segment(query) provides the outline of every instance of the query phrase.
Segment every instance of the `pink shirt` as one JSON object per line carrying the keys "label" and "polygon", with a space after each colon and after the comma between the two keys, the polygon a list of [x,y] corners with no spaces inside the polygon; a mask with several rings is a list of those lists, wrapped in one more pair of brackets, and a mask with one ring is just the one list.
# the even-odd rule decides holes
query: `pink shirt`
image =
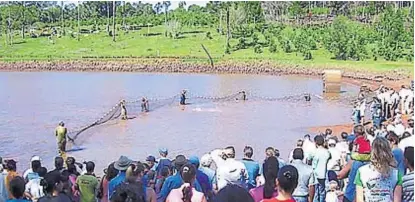
{"label": "pink shirt", "polygon": [[[176,189],[173,189],[169,194],[166,200],[166,202],[183,202],[182,197],[183,199],[183,194],[182,190],[186,185],[187,184],[183,184],[180,188]],[[192,188],[192,192],[193,194],[191,200],[191,202],[206,202],[206,200],[203,193],[201,192],[196,191],[196,189]]]}
{"label": "pink shirt", "polygon": [[[249,191],[250,195],[251,195],[255,202],[261,202],[263,199],[264,186],[260,186],[255,188],[254,188]],[[276,197],[278,194],[277,190],[276,192],[275,190],[272,196],[272,197]]]}

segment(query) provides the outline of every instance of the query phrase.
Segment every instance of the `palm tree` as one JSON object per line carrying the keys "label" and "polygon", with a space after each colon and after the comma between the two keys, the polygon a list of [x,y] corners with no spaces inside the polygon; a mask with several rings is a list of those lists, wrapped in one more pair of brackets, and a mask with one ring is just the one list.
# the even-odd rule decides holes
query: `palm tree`
{"label": "palm tree", "polygon": [[168,12],[168,8],[171,4],[171,2],[169,1],[163,1],[162,5],[163,5],[165,12],[165,24],[166,28],[165,35],[167,38],[167,20]]}
{"label": "palm tree", "polygon": [[112,32],[113,36],[113,42],[117,41],[116,40],[116,36],[115,38],[116,33],[116,29],[115,31],[116,27],[115,17],[116,15],[116,4],[114,0],[113,3],[113,34]]}

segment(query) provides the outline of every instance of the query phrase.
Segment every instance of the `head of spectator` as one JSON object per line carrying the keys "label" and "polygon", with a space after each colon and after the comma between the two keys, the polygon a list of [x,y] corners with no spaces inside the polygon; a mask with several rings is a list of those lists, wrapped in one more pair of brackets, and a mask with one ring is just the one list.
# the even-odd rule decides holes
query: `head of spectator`
{"label": "head of spectator", "polygon": [[298,139],[296,145],[297,148],[302,148],[304,141],[302,139]]}
{"label": "head of spectator", "polygon": [[192,164],[185,164],[185,165],[181,167],[180,172],[181,178],[182,178],[184,183],[184,187],[182,191],[183,197],[183,202],[191,202],[192,194],[193,196],[192,190],[193,184],[196,178],[196,169],[194,165]]}
{"label": "head of spectator", "polygon": [[126,171],[126,182],[131,183],[135,183],[139,182],[139,178],[143,175],[144,169],[144,165],[140,162],[134,162],[136,163],[131,163],[128,167]]}
{"label": "head of spectator", "polygon": [[70,165],[67,165],[67,171],[68,171],[70,175],[75,175],[76,176],[78,174],[76,168],[76,166],[72,164],[68,164]]}
{"label": "head of spectator", "polygon": [[320,135],[316,135],[318,136],[315,136],[314,141],[317,147],[324,147],[324,142],[325,144],[324,137]]}
{"label": "head of spectator", "polygon": [[248,192],[248,191],[238,185],[230,184],[220,190],[217,194],[214,199],[214,202],[254,202],[253,198],[252,197]]}
{"label": "head of spectator", "polygon": [[114,167],[120,172],[126,172],[127,168],[131,165],[132,161],[132,160],[125,156],[120,156],[119,160],[116,163],[115,161]]}
{"label": "head of spectator", "polygon": [[174,161],[174,166],[177,171],[180,171],[181,167],[188,163],[188,161],[184,155],[180,155],[176,156],[176,157]]}
{"label": "head of spectator", "polygon": [[62,157],[58,156],[59,157],[55,157],[54,163],[55,169],[56,170],[60,171],[64,169],[64,159]]}
{"label": "head of spectator", "polygon": [[253,153],[253,148],[250,146],[245,146],[244,151],[243,149],[244,154],[244,158],[247,159],[252,159]]}
{"label": "head of spectator", "polygon": [[328,128],[325,130],[325,136],[331,136],[332,134],[332,130]]}
{"label": "head of spectator", "polygon": [[311,136],[308,134],[304,135],[304,139],[303,137],[304,141],[308,140],[306,141],[311,141]]}
{"label": "head of spectator", "polygon": [[229,158],[233,159],[233,157],[234,159],[236,155],[235,152],[235,148],[233,146],[229,146],[224,149],[224,154],[226,159]]}
{"label": "head of spectator", "polygon": [[283,197],[291,198],[294,191],[298,184],[298,172],[296,168],[291,165],[287,165],[282,167],[279,171],[278,176],[276,180],[276,184],[279,194]]}
{"label": "head of spectator", "polygon": [[119,171],[115,168],[115,164],[114,162],[110,164],[107,169],[104,170],[105,176],[105,177],[107,180],[108,181],[112,180],[114,178],[118,175]]}
{"label": "head of spectator", "polygon": [[414,120],[412,118],[408,120],[408,124],[410,128],[414,128]]}
{"label": "head of spectator", "polygon": [[37,172],[39,176],[39,177],[43,179],[47,173],[47,169],[44,167],[42,167],[38,169]]}
{"label": "head of spectator", "polygon": [[389,142],[390,146],[391,146],[391,148],[397,147],[399,143],[399,138],[393,131],[389,131],[386,137]]}
{"label": "head of spectator", "polygon": [[405,159],[404,158],[405,164],[411,172],[412,171],[414,170],[414,147],[410,146],[411,147],[406,147],[404,151],[404,155]]}
{"label": "head of spectator", "polygon": [[208,154],[203,155],[200,159],[200,163],[202,167],[205,167],[210,168],[211,165],[213,161],[211,156]]}
{"label": "head of spectator", "polygon": [[188,159],[189,163],[190,163],[196,167],[196,169],[198,169],[200,165],[200,162],[198,157],[196,156],[193,156],[189,157],[189,161]]}
{"label": "head of spectator", "polygon": [[294,148],[293,155],[293,159],[296,160],[301,160],[301,162],[304,158],[304,153],[302,148],[296,148],[295,150]]}
{"label": "head of spectator", "polygon": [[335,148],[337,143],[335,139],[331,138],[327,141],[327,143],[329,148]]}
{"label": "head of spectator", "polygon": [[166,148],[160,148],[159,151],[159,155],[164,158],[166,158],[168,155],[168,149]]}
{"label": "head of spectator", "polygon": [[94,173],[95,166],[94,162],[90,161],[89,161],[87,162],[86,163],[86,170],[87,174],[93,175]]}
{"label": "head of spectator", "polygon": [[25,181],[22,177],[18,176],[15,176],[10,182],[10,192],[15,199],[22,199],[24,195],[25,189]]}
{"label": "head of spectator", "polygon": [[276,150],[272,147],[268,147],[267,149],[266,147],[265,153],[267,158],[272,156],[276,156],[275,151]]}
{"label": "head of spectator", "polygon": [[263,196],[264,199],[268,199],[272,198],[274,193],[276,190],[276,186],[275,181],[278,175],[279,167],[279,163],[277,158],[273,156],[272,156],[268,158],[264,162],[262,171],[264,172],[262,173],[265,179],[264,189]]}
{"label": "head of spectator", "polygon": [[5,166],[8,172],[16,172],[17,170],[17,168],[16,161],[12,159],[8,160],[5,161],[6,165],[7,166]]}
{"label": "head of spectator", "polygon": [[275,155],[278,159],[280,157],[280,153],[279,149],[275,148]]}
{"label": "head of spectator", "polygon": [[154,167],[154,166],[157,162],[155,157],[153,156],[148,156],[146,159],[146,163],[149,165],[150,169]]}
{"label": "head of spectator", "polygon": [[353,131],[354,131],[354,135],[357,137],[359,136],[363,136],[365,134],[365,130],[363,126],[361,125],[355,125]]}
{"label": "head of spectator", "polygon": [[395,168],[397,164],[393,156],[390,145],[387,139],[386,139],[382,137],[376,137],[372,144],[371,156],[370,160],[376,170],[384,176],[388,176],[390,169],[391,171],[391,166]]}
{"label": "head of spectator", "polygon": [[58,172],[50,172],[45,175],[44,180],[40,183],[43,185],[45,194],[50,195],[56,195],[61,192],[63,188],[63,184],[61,181],[61,174]]}

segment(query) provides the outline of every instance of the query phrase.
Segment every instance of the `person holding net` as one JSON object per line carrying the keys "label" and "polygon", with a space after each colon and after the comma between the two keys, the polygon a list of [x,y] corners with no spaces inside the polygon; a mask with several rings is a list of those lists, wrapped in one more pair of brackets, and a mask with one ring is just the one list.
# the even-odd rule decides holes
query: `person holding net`
{"label": "person holding net", "polygon": [[180,105],[186,105],[185,101],[186,99],[186,90],[183,90],[180,96]]}
{"label": "person holding net", "polygon": [[123,120],[127,120],[127,111],[125,103],[125,100],[121,100],[120,104],[121,110],[121,119]]}
{"label": "person holding net", "polygon": [[148,100],[144,97],[142,98],[141,107],[141,112],[149,112],[149,104]]}
{"label": "person holding net", "polygon": [[62,121],[60,121],[58,126],[55,130],[55,135],[57,139],[57,143],[59,155],[63,155],[66,151],[66,141],[67,129],[68,128],[64,127],[64,122]]}

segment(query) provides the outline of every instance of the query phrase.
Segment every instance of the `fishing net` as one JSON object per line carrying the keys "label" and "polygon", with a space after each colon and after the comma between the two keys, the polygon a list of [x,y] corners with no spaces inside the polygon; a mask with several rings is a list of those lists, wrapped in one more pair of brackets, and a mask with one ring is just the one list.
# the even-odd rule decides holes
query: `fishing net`
{"label": "fishing net", "polygon": [[[316,102],[327,100],[335,100],[340,103],[350,105],[356,101],[357,97],[356,95],[344,95],[331,97],[305,93],[290,95],[279,97],[269,97],[257,95],[250,92],[246,92],[246,101],[274,101],[295,103],[300,102],[305,102],[308,95],[311,99],[311,102]],[[90,124],[74,129],[70,130],[68,134],[68,139],[73,143],[86,131],[92,128],[103,125],[121,118],[121,103],[117,103],[107,112]],[[238,92],[222,96],[203,96],[190,93],[186,93],[186,103],[195,104],[212,103],[229,102],[237,100],[243,100],[243,96],[242,92]],[[150,112],[168,106],[179,104],[180,94],[177,94],[169,97],[156,99],[157,98],[148,99],[149,106],[148,107]],[[130,101],[125,101],[125,105],[128,117],[126,118],[128,119],[136,118],[131,116],[131,114],[139,114],[142,110],[142,98]]]}

